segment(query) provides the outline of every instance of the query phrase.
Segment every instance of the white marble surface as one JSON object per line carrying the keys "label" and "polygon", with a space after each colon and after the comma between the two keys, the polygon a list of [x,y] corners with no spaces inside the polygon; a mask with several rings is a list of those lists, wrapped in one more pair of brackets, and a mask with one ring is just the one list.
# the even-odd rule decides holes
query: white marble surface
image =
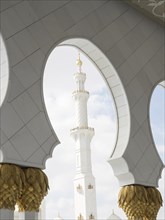
{"label": "white marble surface", "polygon": [[[54,47],[60,43],[78,47],[83,51],[92,59],[99,69],[112,93],[117,109],[119,129],[115,149],[109,161],[121,185],[130,184],[142,184],[146,185],[157,186],[161,171],[163,165],[156,151],[150,129],[146,124],[148,123],[150,98],[154,87],[164,80],[164,63],[163,54],[164,42],[163,38],[164,30],[160,25],[142,15],[134,9],[127,5],[122,1],[93,1],[89,2],[59,1],[49,1],[45,6],[45,3],[39,4],[35,1],[15,1],[15,4],[9,0],[4,6],[1,14],[2,26],[2,34],[4,38],[8,54],[10,70],[9,76],[14,73],[14,80],[11,78],[5,103],[2,107],[1,112],[1,128],[5,138],[1,146],[1,162],[10,162],[28,166],[33,166],[44,168],[45,159],[51,156],[53,146],[58,145],[58,140],[49,122],[43,99],[42,83],[43,71],[47,58]],[[156,166],[157,172],[155,173],[152,163]],[[38,120],[41,110],[43,116]],[[22,159],[18,160],[18,158],[17,154],[21,155]],[[35,129],[41,127],[41,133]],[[46,149],[46,143],[49,143],[48,147],[50,150]],[[145,126],[145,132],[140,133],[143,129]],[[123,167],[121,167],[120,161],[122,161]],[[151,157],[148,162],[148,155]],[[22,101],[21,97],[26,97]],[[12,154],[15,149],[17,152]],[[7,141],[11,142],[6,145]],[[138,158],[135,157],[137,152]],[[37,162],[34,161],[36,156]],[[27,100],[25,104],[22,103]]]}

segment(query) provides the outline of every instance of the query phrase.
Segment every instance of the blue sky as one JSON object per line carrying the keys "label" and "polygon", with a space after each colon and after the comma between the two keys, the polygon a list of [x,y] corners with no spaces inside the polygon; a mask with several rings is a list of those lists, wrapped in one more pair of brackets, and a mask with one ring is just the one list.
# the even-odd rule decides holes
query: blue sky
{"label": "blue sky", "polygon": [[[61,144],[56,147],[53,153],[53,158],[48,160],[46,165],[47,167],[46,172],[49,178],[50,184],[50,192],[46,199],[47,211],[47,218],[55,218],[58,210],[64,219],[69,219],[74,218],[74,206],[73,183],[75,172],[74,143],[70,136],[69,130],[74,127],[74,105],[71,94],[74,90],[74,86],[73,74],[77,71],[76,62],[78,52],[75,48],[60,46],[55,49],[51,54],[49,58],[45,69],[44,86],[45,101],[47,106],[47,110],[53,126],[61,142]],[[111,214],[111,210],[115,208],[115,212],[122,218],[126,218],[122,210],[118,208],[117,201],[118,193],[120,188],[117,179],[114,177],[112,169],[107,162],[107,160],[113,149],[115,141],[116,131],[116,115],[111,95],[105,84],[104,80],[94,65],[82,54],[81,56],[83,63],[82,69],[87,75],[86,90],[90,92],[90,98],[88,104],[89,122],[89,126],[95,128],[95,135],[91,144],[92,158],[93,173],[96,179],[97,197],[97,202],[98,218],[105,219]],[[161,153],[161,158],[164,153],[164,142],[163,138],[164,125],[163,121],[164,113],[164,104],[165,89],[157,87],[155,90],[152,97],[150,112],[152,124],[152,128],[154,132],[154,138],[158,148]],[[160,180],[160,191],[164,194],[163,184],[165,179]],[[162,219],[163,218],[163,209],[161,209],[158,217]]]}

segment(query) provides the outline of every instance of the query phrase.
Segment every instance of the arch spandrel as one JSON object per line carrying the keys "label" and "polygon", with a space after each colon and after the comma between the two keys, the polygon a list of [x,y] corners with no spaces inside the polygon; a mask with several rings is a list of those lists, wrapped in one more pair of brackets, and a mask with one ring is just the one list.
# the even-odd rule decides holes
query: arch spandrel
{"label": "arch spandrel", "polygon": [[[5,135],[11,143],[12,149],[16,150],[22,159],[20,161],[13,159],[9,149],[5,155],[5,160],[0,162],[7,162],[16,163],[21,165],[34,166],[43,168],[44,158],[50,157],[54,146],[59,142],[50,125],[44,105],[42,92],[42,82],[44,66],[51,47],[52,49],[62,41],[68,44],[78,47],[88,55],[99,68],[113,94],[117,110],[118,118],[118,133],[116,145],[109,161],[121,185],[134,184],[152,185],[157,186],[159,176],[154,174],[155,170],[150,164],[152,160],[157,160],[156,169],[160,175],[163,166],[152,143],[146,124],[148,119],[147,111],[146,110],[150,95],[149,90],[159,81],[164,78],[163,65],[164,61],[162,61],[163,55],[161,50],[164,46],[162,34],[162,28],[158,25],[144,17],[136,11],[132,12],[133,9],[123,3],[120,6],[120,10],[118,10],[118,3],[114,2],[113,7],[117,10],[113,10],[116,15],[110,19],[107,25],[107,18],[103,17],[106,21],[106,28],[103,21],[97,28],[92,28],[92,22],[95,16],[98,17],[97,13],[102,6],[100,3],[97,9],[92,5],[90,5],[93,16],[85,16],[83,21],[77,19],[77,25],[67,26],[67,30],[61,24],[59,19],[56,20],[55,28],[58,34],[56,35],[54,31],[51,33],[41,21],[42,17],[37,20],[35,24],[36,28],[42,27],[45,33],[46,41],[44,42],[42,37],[37,43],[37,35],[33,36],[34,25],[30,24],[27,29],[26,24],[13,26],[12,33],[7,30],[7,27],[3,26],[2,32],[5,32],[7,49],[10,59],[11,74],[13,72],[17,83],[12,82],[10,89],[10,96],[16,93],[16,86],[19,82],[20,89],[16,96],[6,100],[5,104],[1,110],[1,117],[5,119],[5,123],[1,123],[1,128]],[[38,117],[42,110],[42,116],[40,122],[43,126],[45,138],[42,142],[38,141],[33,129],[38,126],[39,121]],[[47,22],[50,21],[50,28],[54,24],[51,15],[56,16],[58,12],[52,10],[48,12],[44,11],[44,16],[48,15]],[[67,24],[73,23],[71,12],[65,6],[61,6],[59,10],[68,12],[68,20]],[[36,164],[30,161],[32,157],[39,150],[41,155]],[[89,40],[84,43],[78,39],[74,39],[67,41],[62,40],[74,37],[72,36],[78,36]],[[37,14],[36,8],[29,4],[30,9]],[[15,40],[18,36],[22,39],[15,44]],[[45,143],[49,143],[50,151],[48,152]],[[10,16],[8,23],[14,24],[17,19],[10,22]],[[95,50],[91,49],[93,45],[97,45],[97,49]],[[26,100],[27,108],[21,104]],[[144,154],[143,150],[147,147],[148,153]],[[146,158],[151,153],[151,157],[149,162]],[[136,20],[131,18],[136,12]],[[146,145],[146,139],[150,139],[148,145]],[[35,51],[33,51],[32,42],[35,46]],[[21,151],[27,153],[27,155],[22,155]],[[138,82],[142,89],[142,91],[139,90]],[[141,38],[136,40],[136,34]],[[28,43],[31,49],[27,51]],[[137,93],[132,88],[138,88]],[[6,9],[4,13],[11,13]],[[28,107],[32,108],[30,114]],[[43,145],[47,150],[41,149]],[[121,169],[121,160],[123,165],[123,169]],[[112,49],[117,52],[112,54]],[[37,9],[39,11],[40,5],[38,5]],[[3,151],[3,144],[0,149]],[[77,10],[82,10],[78,6]],[[113,72],[116,69],[117,74]],[[13,51],[17,51],[16,55]],[[136,157],[138,154],[138,162]],[[22,107],[18,108],[19,104]],[[28,110],[27,114],[24,113]]]}
{"label": "arch spandrel", "polygon": [[[42,72],[45,56],[41,50],[36,50],[29,58],[29,55],[26,59],[24,55],[20,56],[18,51],[21,51],[13,39],[5,40],[9,58],[10,70],[10,80],[4,105],[1,106],[1,120],[0,124],[1,130],[0,163],[11,163],[29,167],[37,167],[43,169],[45,168],[46,159],[51,158],[54,147],[60,143],[50,123],[44,104],[42,90]],[[14,56],[18,53],[17,57]]]}

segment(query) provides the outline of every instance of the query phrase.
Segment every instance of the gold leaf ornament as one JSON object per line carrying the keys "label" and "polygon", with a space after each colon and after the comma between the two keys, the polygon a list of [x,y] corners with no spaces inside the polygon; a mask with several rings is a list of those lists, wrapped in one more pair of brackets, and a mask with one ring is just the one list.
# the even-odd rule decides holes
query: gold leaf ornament
{"label": "gold leaf ornament", "polygon": [[23,188],[25,181],[24,174],[22,170],[19,166],[11,164],[0,164],[0,209],[6,209],[13,210],[15,209],[15,205],[17,201],[21,196]]}
{"label": "gold leaf ornament", "polygon": [[47,177],[43,171],[37,168],[26,168],[24,169],[25,179],[25,184],[21,198],[18,201],[19,211],[39,211],[39,208],[42,201],[44,197],[45,196],[47,195],[49,187]]}
{"label": "gold leaf ornament", "polygon": [[123,209],[127,216],[129,220],[138,219],[152,220],[156,220],[156,217],[159,210],[162,205],[162,198],[160,192],[154,187],[148,187],[140,185],[128,185],[130,186],[125,186],[120,189],[118,200],[119,206]]}

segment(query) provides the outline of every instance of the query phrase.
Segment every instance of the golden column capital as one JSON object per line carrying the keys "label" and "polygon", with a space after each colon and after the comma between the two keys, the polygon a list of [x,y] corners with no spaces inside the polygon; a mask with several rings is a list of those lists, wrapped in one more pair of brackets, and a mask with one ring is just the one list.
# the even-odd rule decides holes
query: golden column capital
{"label": "golden column capital", "polygon": [[49,187],[48,183],[48,179],[46,175],[41,169],[37,168],[26,168],[22,170],[24,170],[25,178],[25,184],[21,198],[19,199],[17,203],[19,207],[19,211],[23,212],[24,211],[34,211],[38,212],[39,210],[40,205],[43,199],[47,194]]}
{"label": "golden column capital", "polygon": [[119,193],[119,199],[118,197],[119,206],[123,209],[127,216],[129,220],[156,220],[156,217],[159,210],[162,205],[162,198],[160,192],[154,187],[150,187],[139,185],[130,185],[122,187]]}
{"label": "golden column capital", "polygon": [[5,164],[0,164],[0,209],[5,209],[14,210],[17,201],[21,196],[23,190],[25,179],[25,178],[24,174],[22,170],[19,166],[13,164],[9,164],[3,163]]}

